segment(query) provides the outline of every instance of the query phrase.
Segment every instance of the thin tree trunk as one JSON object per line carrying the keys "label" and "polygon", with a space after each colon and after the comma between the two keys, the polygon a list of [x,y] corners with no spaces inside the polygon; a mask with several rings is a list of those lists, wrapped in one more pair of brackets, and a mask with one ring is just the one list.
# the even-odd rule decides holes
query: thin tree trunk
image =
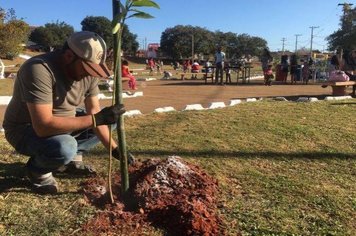
{"label": "thin tree trunk", "polygon": [[[120,162],[121,177],[122,189],[121,189],[123,194],[127,193],[129,186],[128,166],[127,159],[126,139],[124,123],[124,116],[120,116],[118,123],[117,129],[118,143],[121,155]],[[115,104],[123,104],[122,89],[122,82],[121,59],[121,46],[122,24],[120,29],[114,36],[114,73],[115,87],[114,91],[115,95]],[[120,14],[120,0],[112,0],[113,10],[113,19],[115,19],[115,15]]]}

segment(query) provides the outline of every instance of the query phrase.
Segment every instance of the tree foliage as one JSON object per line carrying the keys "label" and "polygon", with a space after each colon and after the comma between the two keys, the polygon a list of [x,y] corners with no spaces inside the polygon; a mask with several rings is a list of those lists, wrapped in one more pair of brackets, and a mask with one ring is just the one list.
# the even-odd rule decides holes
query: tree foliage
{"label": "tree foliage", "polygon": [[62,48],[62,47],[66,40],[74,31],[73,27],[69,25],[64,22],[58,22],[54,23],[48,23],[33,30],[29,37],[31,41],[32,41],[44,47],[45,50],[48,51],[52,49],[57,49]]}
{"label": "tree foliage", "polygon": [[162,51],[167,55],[175,59],[189,58],[192,54],[192,49],[194,44],[194,51],[203,54],[210,54],[213,49],[214,51],[213,33],[203,28],[199,27],[194,27],[190,25],[185,26],[181,25],[178,25],[172,28],[168,28],[162,33],[160,46]]}
{"label": "tree foliage", "polygon": [[341,17],[340,22],[340,28],[326,38],[328,42],[329,46],[329,50],[336,50],[340,48],[342,48],[346,50],[351,50],[356,48],[356,25],[353,25],[353,21],[355,21],[356,19],[356,7],[352,9],[348,6],[346,5],[344,9],[345,14]]}
{"label": "tree foliage", "polygon": [[16,18],[15,12],[12,8],[8,11],[3,10],[5,9],[0,8],[0,58],[12,59],[16,56],[21,52],[23,48],[21,44],[27,43],[28,35],[30,30],[29,25],[22,20]]}
{"label": "tree foliage", "polygon": [[260,55],[263,48],[267,46],[267,41],[259,37],[255,37],[244,34],[237,35],[236,33],[230,32],[222,32],[220,31],[212,32],[204,28],[188,25],[189,26],[178,25],[172,28],[168,28],[161,34],[161,50],[168,56],[177,59],[190,58],[192,53],[192,41],[194,44],[194,50],[195,54],[208,55],[213,55],[218,45],[223,47],[228,59],[236,59],[248,54],[252,56]]}
{"label": "tree foliage", "polygon": [[[108,48],[114,48],[113,42],[112,31],[112,25],[111,21],[107,18],[102,16],[88,16],[81,21],[82,30],[91,31],[96,33],[100,35],[104,39],[106,43]],[[130,32],[128,26],[124,23],[122,31],[122,49],[126,54],[130,54],[134,55],[139,48],[139,44],[137,41],[137,35]]]}

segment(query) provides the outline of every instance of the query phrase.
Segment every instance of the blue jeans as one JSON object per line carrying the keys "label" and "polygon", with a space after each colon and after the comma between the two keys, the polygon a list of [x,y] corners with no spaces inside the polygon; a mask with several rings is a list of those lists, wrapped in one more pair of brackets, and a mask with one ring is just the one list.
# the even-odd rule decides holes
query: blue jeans
{"label": "blue jeans", "polygon": [[[16,149],[19,153],[31,157],[27,163],[27,168],[38,173],[42,173],[42,174],[54,171],[60,167],[69,163],[77,155],[88,151],[100,142],[100,141],[91,128],[86,129],[74,132],[70,134],[63,134],[47,137],[41,137],[37,136],[32,126],[29,124],[23,135],[21,142],[16,147]],[[81,115],[86,113],[82,110],[78,112],[78,109],[76,114]]]}

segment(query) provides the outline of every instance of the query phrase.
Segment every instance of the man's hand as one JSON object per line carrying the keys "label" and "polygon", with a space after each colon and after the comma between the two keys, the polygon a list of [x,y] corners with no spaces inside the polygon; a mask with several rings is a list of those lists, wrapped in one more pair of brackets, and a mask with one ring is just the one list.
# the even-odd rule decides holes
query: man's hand
{"label": "man's hand", "polygon": [[[121,158],[120,151],[118,147],[112,150],[112,155],[115,159],[120,160]],[[127,156],[128,165],[130,165],[134,164],[135,160],[134,156],[129,152],[128,151]]]}
{"label": "man's hand", "polygon": [[96,127],[102,125],[108,125],[116,123],[120,115],[121,115],[124,113],[125,113],[124,105],[122,104],[118,104],[108,107],[106,107],[99,112],[93,115],[93,126]]}

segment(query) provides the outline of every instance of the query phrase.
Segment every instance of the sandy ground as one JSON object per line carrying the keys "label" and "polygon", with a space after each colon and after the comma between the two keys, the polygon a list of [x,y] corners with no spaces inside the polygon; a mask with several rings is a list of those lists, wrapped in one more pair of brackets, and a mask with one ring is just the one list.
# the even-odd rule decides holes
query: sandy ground
{"label": "sandy ground", "polygon": [[[234,84],[222,86],[220,85],[205,84],[202,80],[158,80],[156,81],[138,82],[138,91],[144,92],[142,97],[127,98],[123,100],[127,110],[139,110],[144,114],[151,113],[157,108],[171,106],[178,110],[183,110],[187,104],[201,104],[205,107],[209,107],[210,103],[215,102],[224,102],[227,106],[231,99],[264,98],[282,96],[290,100],[302,96],[321,97],[331,95],[331,88],[321,88],[320,84],[301,85],[277,84],[270,86],[264,86],[261,81],[254,81],[244,84],[239,83],[238,85]],[[2,124],[4,111],[7,106],[0,106],[0,124]],[[100,100],[103,107],[111,104],[111,100]]]}

